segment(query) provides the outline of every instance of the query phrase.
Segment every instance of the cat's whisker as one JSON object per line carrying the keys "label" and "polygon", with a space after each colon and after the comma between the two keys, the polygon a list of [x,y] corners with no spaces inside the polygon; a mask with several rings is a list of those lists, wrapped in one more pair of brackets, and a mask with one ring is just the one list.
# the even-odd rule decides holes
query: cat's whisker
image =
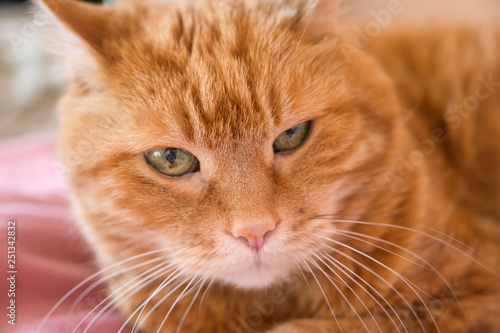
{"label": "cat's whisker", "polygon": [[[428,294],[423,290],[396,271],[378,260],[372,257],[361,251],[341,242],[319,235],[315,235],[318,237],[346,248],[357,253],[374,262],[386,269],[400,279],[404,283],[408,286],[417,297],[424,307],[428,313],[436,328],[438,332],[441,332],[435,320],[434,316],[430,310],[426,302],[423,300],[421,295],[414,289],[416,288],[427,296],[431,298],[433,297]],[[335,248],[335,252],[342,253],[342,252],[336,249]],[[354,259],[348,256],[351,260],[355,260]]]}
{"label": "cat's whisker", "polygon": [[[178,296],[174,302],[172,304],[169,310],[165,316],[164,317],[156,333],[160,333],[163,326],[168,318],[170,314],[173,310],[176,304],[186,295],[193,289],[189,289],[191,285],[196,279],[198,276],[198,274],[195,274],[190,280],[186,286]],[[197,285],[193,286],[196,287],[196,286]]]}
{"label": "cat's whisker", "polygon": [[[335,233],[342,236],[359,241],[372,246],[375,248],[382,250],[403,260],[410,263],[430,271],[434,271],[432,265],[427,261],[413,252],[408,250],[401,246],[398,247],[395,243],[387,241],[381,238],[373,237],[368,236],[361,233],[344,230],[336,230]],[[358,236],[368,237],[376,241],[379,241],[392,246],[397,247],[402,250],[417,258],[420,261],[424,263],[422,264],[415,260],[413,260],[393,251],[375,243],[369,242],[360,238],[353,236],[353,234],[360,235]]]}
{"label": "cat's whisker", "polygon": [[[321,284],[318,279],[309,265],[305,260],[300,260],[300,257],[299,259],[300,261],[307,269],[313,278],[316,282],[324,298],[331,313],[339,328],[342,333],[344,333],[344,331],[334,312],[332,307],[324,290]],[[304,256],[304,259],[308,258]]]}
{"label": "cat's whisker", "polygon": [[65,301],[75,292],[89,282],[98,277],[102,274],[115,268],[134,260],[158,253],[165,252],[165,249],[158,249],[154,250],[129,257],[117,262],[98,271],[94,273],[79,283],[75,286],[62,297],[59,300],[49,311],[42,320],[38,326],[36,333],[39,333],[47,321],[57,308]]}
{"label": "cat's whisker", "polygon": [[[141,308],[141,311],[135,321],[133,333],[137,325],[141,326],[144,321],[169,297],[184,284],[189,280],[189,277],[182,281],[178,283],[176,287],[172,289],[157,302],[139,322],[141,315],[145,308],[152,298],[164,289],[170,282],[175,280],[183,274],[182,269],[193,260],[189,260],[182,265],[177,269],[179,273],[169,281],[166,279],[159,285],[146,301],[143,302],[134,312],[127,321],[128,322],[133,315]],[[211,271],[207,271],[203,276],[209,275]],[[197,283],[193,288],[193,290],[199,284]],[[126,323],[122,326],[122,330],[125,327]],[[199,275],[197,273],[193,279]],[[188,293],[192,291],[190,290]]]}
{"label": "cat's whisker", "polygon": [[312,292],[312,290],[308,280],[305,275],[301,266],[300,265],[300,261],[299,263],[298,258],[295,254],[294,256],[294,262],[296,266],[297,266],[300,273],[303,279],[307,285],[307,286],[309,290],[311,294]]}
{"label": "cat's whisker", "polygon": [[382,304],[378,301],[376,297],[371,294],[364,286],[353,278],[353,276],[359,279],[379,296],[388,306],[398,319],[406,333],[408,331],[401,318],[391,304],[387,301],[388,300],[379,293],[375,288],[358,274],[351,269],[350,269],[325,251],[322,251],[323,256],[340,271],[347,276],[357,285],[368,295],[372,298],[375,303],[381,308],[399,332],[401,332],[398,326],[389,313]]}
{"label": "cat's whisker", "polygon": [[[319,216],[311,219],[318,219],[327,220],[333,223],[349,223],[367,225],[376,226],[399,229],[415,233],[433,240],[454,250],[458,253],[464,256],[479,266],[486,270],[490,273],[496,276],[500,276],[500,272],[499,274],[481,262],[477,259],[473,257],[468,253],[458,247],[435,236],[425,232],[417,229],[404,226],[375,222],[371,222],[355,220],[345,219],[340,219],[333,217],[326,217],[329,215],[317,215]],[[458,240],[450,236],[440,232],[436,230],[434,231],[447,238],[467,247],[469,249],[471,248]],[[473,250],[475,254],[477,251]]]}
{"label": "cat's whisker", "polygon": [[210,282],[206,288],[200,300],[200,302],[198,308],[198,312],[201,316],[202,307],[202,304],[209,291],[213,284],[215,280],[215,276],[214,278],[213,276]]}
{"label": "cat's whisker", "polygon": [[389,282],[379,274],[369,267],[362,263],[358,260],[346,254],[339,250],[327,245],[327,248],[336,253],[353,262],[370,273],[376,277],[386,285],[402,300],[419,323],[419,324],[423,331],[426,331],[419,317],[407,299],[402,295],[400,291],[396,288]]}
{"label": "cat's whisker", "polygon": [[432,295],[431,295],[414,283],[393,269],[376,259],[371,256],[367,255],[367,254],[356,249],[355,248],[343,243],[323,236],[317,235],[315,236],[321,237],[325,239],[340,245],[348,248],[368,258],[388,270],[410,286],[410,285],[417,289],[421,292],[426,296],[432,299],[434,299]]}
{"label": "cat's whisker", "polygon": [[[146,315],[141,321],[139,321],[143,312],[150,301],[170,283],[178,278],[183,273],[181,269],[193,260],[188,260],[183,264],[178,267],[168,276],[163,280],[160,284],[143,303],[137,307],[137,309],[132,312],[127,319],[120,328],[117,333],[121,332],[136,313],[140,310],[140,313],[138,314],[133,326],[131,333],[135,332],[139,324],[142,324],[145,319],[156,309],[163,300],[163,299],[154,306]],[[179,287],[179,284],[175,289],[171,290],[165,297],[165,299]]]}
{"label": "cat's whisker", "polygon": [[[354,220],[330,218],[332,222],[347,223],[359,224],[385,227],[398,229],[413,232],[438,242],[454,250],[458,253],[464,256],[479,266],[491,273],[499,277],[500,277],[500,273],[496,272],[478,260],[468,253],[458,247],[435,236],[417,229],[412,228],[403,226],[383,223]],[[450,236],[440,232],[436,230],[433,230],[437,233],[442,236],[444,236],[453,241],[465,246],[472,251],[477,254],[477,252],[458,240]]]}
{"label": "cat's whisker", "polygon": [[[113,299],[111,303],[106,306],[108,308],[112,306],[116,308],[120,307],[124,303],[132,296],[139,292],[141,290],[148,286],[153,282],[158,279],[160,275],[165,274],[175,266],[175,265],[171,263],[167,266],[158,271],[153,273],[135,285],[129,288]],[[113,308],[111,308],[102,318],[106,318],[113,310]],[[173,277],[169,282],[173,281],[182,274],[180,273]],[[176,271],[172,272],[167,278],[168,280]],[[126,324],[123,326],[123,329]],[[136,285],[140,283],[140,285]],[[104,311],[107,309],[103,309]]]}
{"label": "cat's whisker", "polygon": [[[326,214],[317,216],[322,217],[326,217],[330,218],[333,216],[341,222],[345,221],[346,222],[351,221],[372,223],[376,223],[378,222],[359,220],[355,220],[343,218],[341,219],[337,218],[337,216],[356,216],[372,218],[378,218],[400,222],[407,223],[418,226],[433,232],[444,238],[446,238],[453,242],[455,242],[462,246],[468,250],[477,254],[479,253],[473,248],[467,244],[454,237],[429,226],[421,224],[417,224],[411,221],[406,219],[386,216],[382,216],[367,214]],[[431,236],[429,233],[425,235]],[[385,226],[386,224],[380,223]]]}
{"label": "cat's whisker", "polygon": [[[358,232],[342,230],[335,231],[343,235],[368,244],[381,249],[390,253],[396,255],[396,253],[374,243],[369,242],[353,235],[363,237],[395,247],[413,256],[425,264],[425,268],[429,269],[437,275],[445,285],[452,295],[465,317],[466,313],[465,310],[454,289],[449,282],[434,265],[417,254],[393,242],[388,241],[384,239],[363,234]],[[412,263],[417,264],[416,261]]]}
{"label": "cat's whisker", "polygon": [[130,267],[124,268],[116,271],[109,275],[104,276],[85,289],[72,304],[69,310],[70,313],[73,313],[82,300],[94,289],[99,285],[102,284],[116,276],[136,269],[150,264],[157,261],[164,260],[166,256],[162,257],[156,258],[135,265]]}
{"label": "cat's whisker", "polygon": [[[319,265],[311,259],[307,258],[307,260],[317,268],[327,279],[335,288],[354,313],[359,320],[361,322],[367,333],[370,333],[370,331],[366,325],[366,323],[352,304],[332,279],[330,275]],[[324,265],[329,268],[351,292],[355,295],[371,316],[379,330],[381,332],[380,328],[378,324],[373,316],[365,304],[348,284],[328,265],[318,256],[313,252],[310,253],[317,258]]]}
{"label": "cat's whisker", "polygon": [[199,286],[196,292],[186,310],[181,318],[181,319],[178,325],[175,333],[179,333],[182,326],[189,312],[194,304],[195,301],[201,290],[205,284],[207,279],[207,274],[205,274],[200,280],[197,284],[199,284]]}
{"label": "cat's whisker", "polygon": [[[98,309],[103,305],[107,303],[92,319],[87,325],[83,332],[87,332],[92,326],[101,316],[104,312],[110,308],[117,299],[119,299],[125,295],[128,295],[127,299],[136,292],[141,289],[151,280],[155,278],[155,276],[162,273],[170,268],[169,262],[163,262],[143,272],[121,286],[117,289],[112,292],[92,309],[84,316],[73,330],[73,333],[75,333],[80,326]],[[121,293],[115,296],[115,294],[122,290],[124,290]],[[137,281],[136,283],[130,286],[129,285],[135,281]],[[135,288],[134,292],[131,293],[129,292]],[[112,300],[111,303],[107,301]],[[137,285],[139,287],[137,290]]]}

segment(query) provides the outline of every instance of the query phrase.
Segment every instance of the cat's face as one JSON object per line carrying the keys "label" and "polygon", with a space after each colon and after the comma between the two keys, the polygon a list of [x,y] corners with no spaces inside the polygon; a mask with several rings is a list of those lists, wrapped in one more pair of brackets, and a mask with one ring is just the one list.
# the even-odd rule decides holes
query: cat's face
{"label": "cat's face", "polygon": [[[347,56],[333,33],[318,37],[312,24],[303,36],[310,13],[301,7],[282,7],[265,2],[248,3],[240,8],[201,5],[197,8],[174,9],[172,4],[123,4],[111,14],[112,33],[98,47],[101,53],[93,65],[75,65],[92,69],[83,77],[76,75],[64,101],[60,151],[68,171],[77,209],[87,232],[101,256],[110,255],[131,246],[143,250],[165,249],[187,273],[203,275],[242,287],[263,287],[284,279],[314,256],[323,246],[332,245],[320,236],[333,237],[336,226],[318,216],[367,210],[371,196],[388,191],[382,174],[392,157],[387,147],[396,139],[397,105],[386,78],[369,58],[356,53],[346,61]],[[284,132],[303,123],[310,125],[297,140],[297,147],[289,151],[277,149],[275,140]],[[186,166],[180,165],[179,176],[162,174],[162,163],[171,169],[180,153],[188,154]]]}

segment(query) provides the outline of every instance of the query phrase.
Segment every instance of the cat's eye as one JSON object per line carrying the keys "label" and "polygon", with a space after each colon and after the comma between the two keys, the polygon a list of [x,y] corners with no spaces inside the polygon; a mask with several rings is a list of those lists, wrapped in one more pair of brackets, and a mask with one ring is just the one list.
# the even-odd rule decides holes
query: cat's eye
{"label": "cat's eye", "polygon": [[273,144],[273,148],[275,153],[281,152],[285,152],[293,150],[298,148],[304,143],[308,136],[311,126],[311,121],[306,121],[295,126],[285,131],[276,138]]}
{"label": "cat's eye", "polygon": [[145,153],[147,162],[155,169],[162,174],[173,177],[179,177],[191,172],[195,172],[199,170],[199,163],[196,157],[186,150],[178,148],[157,148],[149,151]]}

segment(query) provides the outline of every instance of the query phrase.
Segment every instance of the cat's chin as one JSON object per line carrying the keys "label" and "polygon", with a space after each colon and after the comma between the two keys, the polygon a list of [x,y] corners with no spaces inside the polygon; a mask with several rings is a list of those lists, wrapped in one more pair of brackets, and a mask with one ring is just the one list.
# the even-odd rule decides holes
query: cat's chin
{"label": "cat's chin", "polygon": [[245,289],[264,289],[280,282],[289,274],[289,268],[285,266],[269,266],[252,266],[245,270],[229,272],[227,271],[216,274],[216,278],[225,283],[230,284],[238,288]]}

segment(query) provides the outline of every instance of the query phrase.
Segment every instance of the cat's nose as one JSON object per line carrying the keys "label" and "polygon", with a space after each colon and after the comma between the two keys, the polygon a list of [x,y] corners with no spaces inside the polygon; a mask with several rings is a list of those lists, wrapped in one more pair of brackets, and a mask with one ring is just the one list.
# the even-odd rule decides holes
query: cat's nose
{"label": "cat's nose", "polygon": [[267,220],[262,220],[258,222],[254,223],[250,225],[235,225],[232,229],[228,230],[231,235],[245,243],[248,247],[255,251],[259,251],[263,246],[265,242],[266,237],[274,230],[277,225],[277,222],[271,219]]}

